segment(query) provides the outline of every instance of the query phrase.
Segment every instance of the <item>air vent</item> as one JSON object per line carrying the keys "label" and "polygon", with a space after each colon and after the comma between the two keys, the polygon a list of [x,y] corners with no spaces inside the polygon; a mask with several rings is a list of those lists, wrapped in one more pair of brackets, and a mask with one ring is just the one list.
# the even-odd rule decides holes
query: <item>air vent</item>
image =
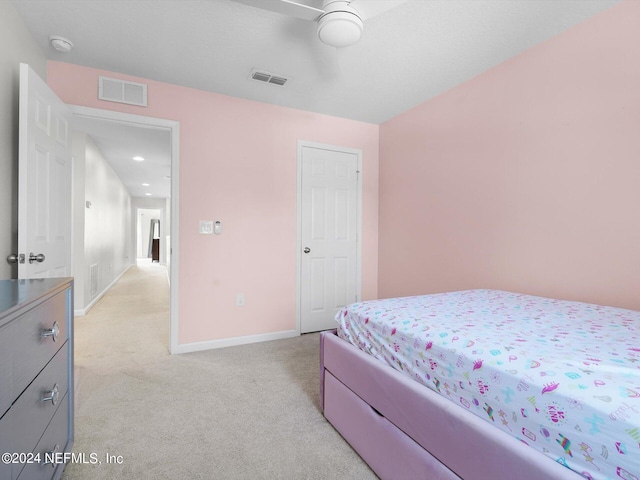
{"label": "air vent", "polygon": [[89,275],[90,295],[91,300],[96,297],[98,293],[98,264],[94,264],[89,266]]}
{"label": "air vent", "polygon": [[147,106],[147,85],[139,83],[106,77],[99,76],[99,89],[98,98],[102,100],[141,106]]}
{"label": "air vent", "polygon": [[290,80],[290,78],[264,71],[260,71],[255,69],[251,73],[249,79],[280,86],[284,86],[286,82]]}

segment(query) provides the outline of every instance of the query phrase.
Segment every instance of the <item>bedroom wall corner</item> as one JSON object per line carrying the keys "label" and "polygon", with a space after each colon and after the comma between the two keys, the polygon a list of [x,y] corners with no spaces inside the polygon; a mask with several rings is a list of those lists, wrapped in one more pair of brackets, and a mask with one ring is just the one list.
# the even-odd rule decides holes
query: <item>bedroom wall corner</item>
{"label": "bedroom wall corner", "polygon": [[640,309],[640,216],[636,213],[640,200],[640,134],[640,28],[640,2],[624,1],[576,27],[381,125],[380,134],[380,179],[379,291],[381,298],[473,288],[494,288],[636,309]]}

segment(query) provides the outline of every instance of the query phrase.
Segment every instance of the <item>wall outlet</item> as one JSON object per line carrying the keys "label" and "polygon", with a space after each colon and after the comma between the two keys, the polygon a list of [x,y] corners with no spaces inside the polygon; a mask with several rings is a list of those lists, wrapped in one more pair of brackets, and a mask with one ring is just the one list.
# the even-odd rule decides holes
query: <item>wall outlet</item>
{"label": "wall outlet", "polygon": [[244,306],[245,304],[245,297],[243,293],[238,293],[236,296],[236,306]]}

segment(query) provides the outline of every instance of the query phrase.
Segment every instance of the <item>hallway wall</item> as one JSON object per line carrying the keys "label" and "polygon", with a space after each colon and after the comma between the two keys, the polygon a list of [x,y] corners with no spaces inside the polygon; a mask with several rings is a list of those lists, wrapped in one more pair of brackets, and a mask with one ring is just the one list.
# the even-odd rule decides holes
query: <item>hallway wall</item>
{"label": "hallway wall", "polygon": [[131,217],[132,207],[130,195],[120,180],[90,137],[85,134],[76,132],[73,141],[75,164],[74,193],[75,235],[74,256],[76,277],[75,308],[79,313],[91,307],[119,276],[136,262],[132,255],[133,237]]}

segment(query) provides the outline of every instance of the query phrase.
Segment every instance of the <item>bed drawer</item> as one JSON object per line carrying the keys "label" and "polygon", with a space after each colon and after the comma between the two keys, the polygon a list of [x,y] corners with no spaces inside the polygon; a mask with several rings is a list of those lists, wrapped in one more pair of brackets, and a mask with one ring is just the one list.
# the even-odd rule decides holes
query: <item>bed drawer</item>
{"label": "bed drawer", "polygon": [[448,469],[419,445],[345,386],[329,372],[325,372],[324,383],[324,412],[326,417],[367,463],[382,479],[408,479],[451,480],[460,478]]}
{"label": "bed drawer", "polygon": [[[578,474],[534,450],[522,442],[489,424],[477,416],[411,379],[332,334],[325,334],[322,338],[322,352],[321,357],[325,376],[330,375],[351,389],[355,395],[372,405],[392,423],[459,476],[468,480],[511,480],[515,478],[522,480],[552,479],[557,480],[577,480],[582,477]],[[327,391],[324,396],[327,403]]]}
{"label": "bed drawer", "polygon": [[68,327],[65,318],[67,298],[65,292],[61,292],[6,324],[0,328],[0,366],[0,383],[3,387],[0,392],[0,415],[6,411],[14,400],[28,385],[66,341],[68,336]]}

